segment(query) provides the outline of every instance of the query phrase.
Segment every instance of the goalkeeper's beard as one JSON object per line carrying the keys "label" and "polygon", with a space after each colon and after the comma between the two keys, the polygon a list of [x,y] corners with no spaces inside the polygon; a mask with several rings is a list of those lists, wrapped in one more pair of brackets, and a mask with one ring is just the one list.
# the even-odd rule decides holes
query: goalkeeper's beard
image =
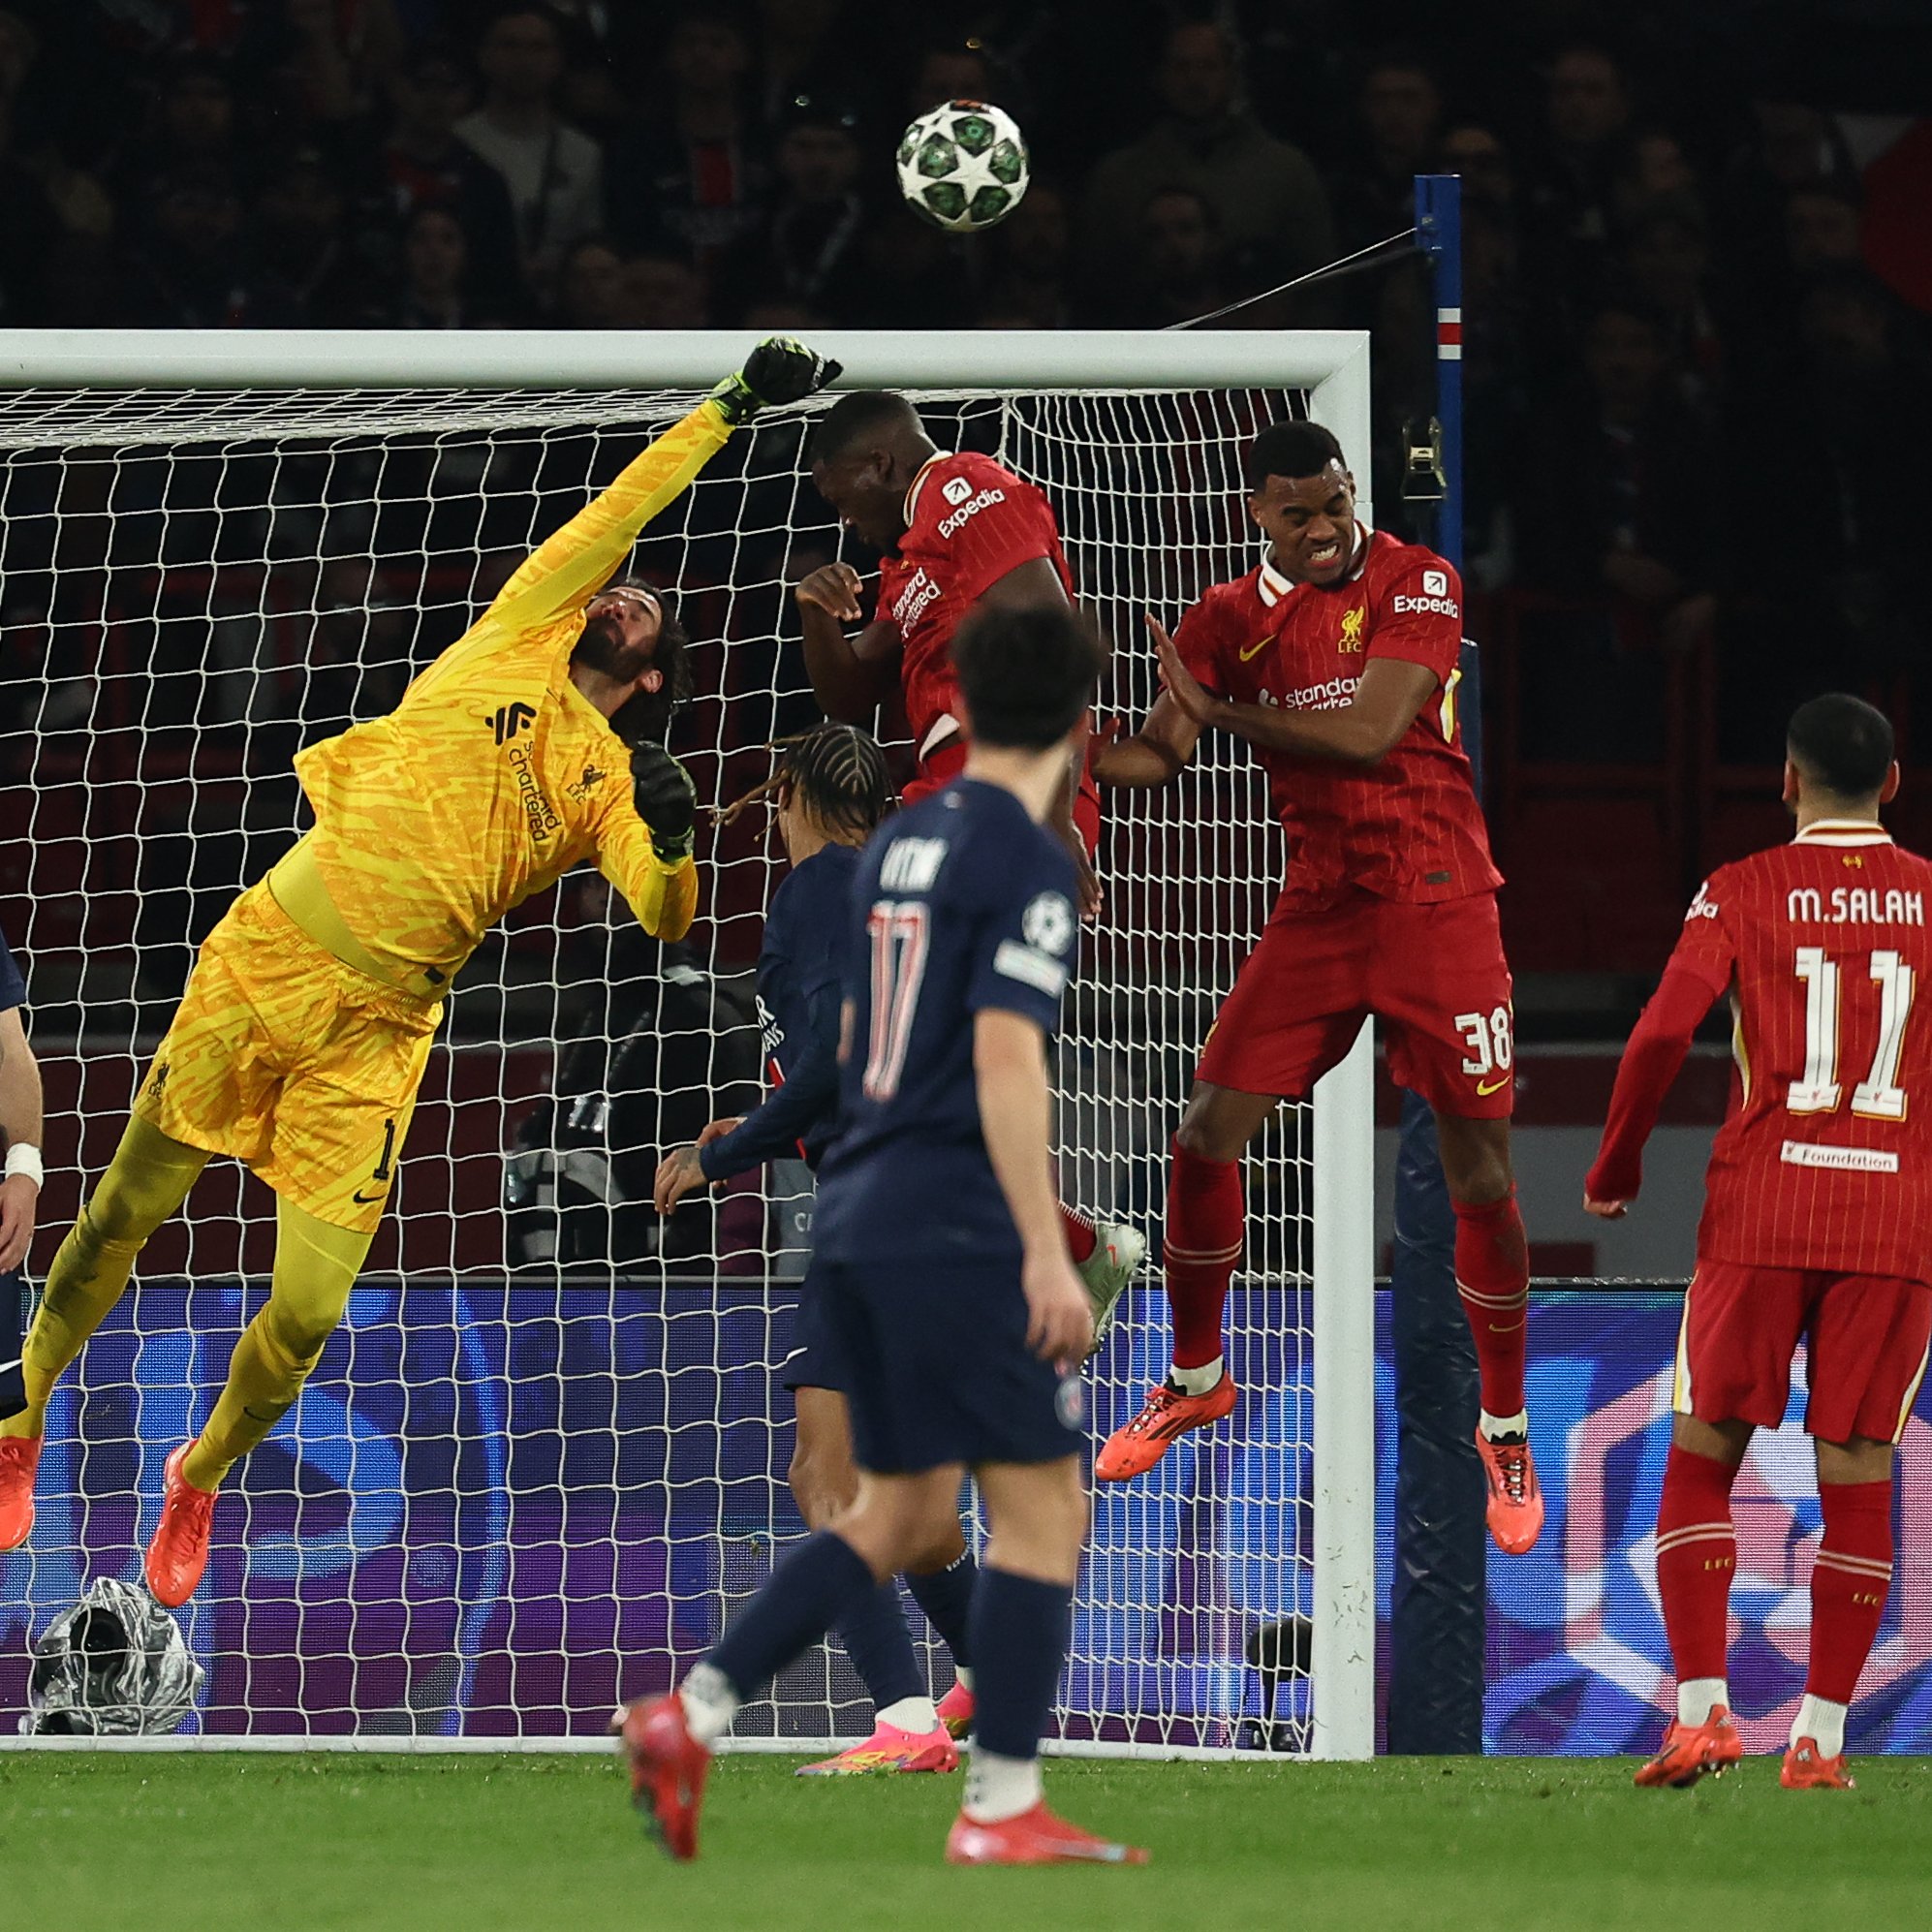
{"label": "goalkeeper's beard", "polygon": [[588,618],[572,654],[573,661],[619,684],[628,683],[650,668],[655,659],[656,639],[627,647],[613,620],[601,615]]}

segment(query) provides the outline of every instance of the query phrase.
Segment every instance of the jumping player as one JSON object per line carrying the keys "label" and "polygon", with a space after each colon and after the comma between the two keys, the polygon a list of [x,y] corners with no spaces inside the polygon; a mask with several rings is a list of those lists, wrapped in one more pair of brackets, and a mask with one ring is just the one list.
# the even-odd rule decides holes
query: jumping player
{"label": "jumping player", "polygon": [[1066,1652],[1071,1603],[1088,1518],[1080,1473],[1082,1388],[1073,1369],[1091,1338],[1091,1305],[1072,1263],[1052,1187],[1046,1054],[1077,937],[1073,860],[1042,825],[1082,732],[1103,653],[1095,636],[1066,610],[983,611],[961,629],[953,646],[971,742],[962,777],[895,817],[870,842],[857,868],[845,981],[840,1133],[823,1167],[810,1267],[826,1337],[845,1380],[860,1482],[854,1506],[792,1555],[675,1694],[632,1705],[620,1723],[636,1797],[675,1857],[692,1857],[710,1750],[742,1701],[885,1579],[955,1536],[958,1487],[970,1469],[989,1516],[990,1532],[971,1615],[977,1734],[962,1810],[948,1840],[947,1857],[964,1863],[1137,1862],[1144,1854],[1066,1826],[1042,1802],[1038,1749]]}
{"label": "jumping player", "polygon": [[1600,1154],[1584,1184],[1588,1211],[1619,1219],[1639,1192],[1642,1149],[1698,1025],[1716,999],[1729,997],[1740,1083],[1714,1146],[1676,1359],[1671,1440],[1658,1513],[1656,1577],[1677,1681],[1678,1709],[1658,1755],[1636,1774],[1638,1786],[1687,1786],[1740,1760],[1726,1677],[1728,1601],[1736,1559],[1729,1492],[1755,1429],[1781,1424],[1797,1342],[1808,1343],[1805,1427],[1814,1439],[1823,1536],[1811,1575],[1811,1664],[1781,1773],[1786,1788],[1851,1789],[1843,1749],[1848,1707],[1882,1619],[1892,1572],[1893,1454],[1924,1373],[1931,1326],[1932,1036],[1914,1004],[1932,970],[1932,863],[1896,847],[1878,820],[1900,784],[1888,721],[1857,698],[1831,694],[1800,706],[1789,727],[1783,796],[1796,817],[1794,840],[1716,871],[1692,901],[1681,939],[1622,1056]]}
{"label": "jumping player", "polygon": [[[724,824],[767,795],[775,801],[779,830],[792,867],[767,911],[758,968],[758,1005],[773,1086],[762,1104],[746,1118],[712,1122],[695,1142],[667,1153],[656,1176],[655,1205],[667,1214],[691,1191],[796,1154],[816,1169],[829,1142],[837,1111],[840,984],[853,886],[862,847],[886,814],[889,788],[884,753],[870,734],[856,726],[829,723],[784,745],[774,776],[721,814]],[[951,1547],[934,1551],[935,1567],[906,1575],[910,1589],[951,1650],[962,1677],[935,1708],[913,1649],[894,1584],[884,1584],[855,1605],[839,1623],[837,1634],[875,1704],[875,1729],[867,1739],[800,1771],[799,1775],[950,1771],[958,1766],[953,1741],[972,1721],[967,1623],[978,1569],[961,1534]],[[821,1338],[809,1278],[797,1320],[802,1343],[783,1368],[785,1386],[795,1393],[796,1430],[788,1481],[806,1525],[821,1530],[851,1505],[858,1484],[843,1381]]]}
{"label": "jumping player", "polygon": [[[903,795],[912,804],[942,789],[961,772],[968,750],[950,640],[972,609],[1069,608],[1074,589],[1051,507],[1041,490],[982,454],[940,451],[904,396],[877,391],[843,395],[815,427],[808,450],[815,487],[858,539],[884,553],[873,620],[850,638],[842,627],[863,620],[860,577],[849,564],[835,563],[813,572],[796,586],[808,670],[820,701],[829,717],[860,723],[900,691],[919,765]],[[1106,1331],[1120,1294],[1145,1256],[1145,1238],[1132,1228],[1092,1222],[1067,1208],[1069,1245],[1095,1304],[1098,1333]],[[1055,796],[1049,820],[1079,868],[1082,913],[1098,909],[1100,888],[1090,866],[1101,827],[1098,795],[1082,762]]]}
{"label": "jumping player", "polygon": [[1222,1007],[1174,1139],[1167,1211],[1166,1277],[1174,1324],[1173,1370],[1095,1459],[1099,1480],[1126,1480],[1150,1469],[1179,1435],[1229,1415],[1238,1394],[1222,1357],[1222,1317],[1245,1220],[1238,1160],[1282,1099],[1300,1099],[1346,1055],[1370,1013],[1385,1021],[1390,1073],[1432,1106],[1456,1223],[1455,1280],[1475,1335],[1482,1388],[1478,1443],[1488,1483],[1488,1527],[1501,1549],[1517,1554],[1534,1544],[1544,1511],[1530,1451],[1524,1385],[1528,1264],[1509,1155],[1513,1056],[1511,982],[1498,929],[1494,867],[1456,713],[1461,591],[1456,572],[1434,552],[1370,530],[1356,514],[1355,485],[1333,435],[1310,421],[1265,429],[1247,453],[1248,511],[1270,546],[1254,572],[1208,589],[1171,640],[1150,615],[1165,689],[1137,734],[1094,755],[1102,785],[1160,787],[1178,775],[1205,729],[1227,730],[1257,748],[1290,844],[1287,880],[1264,934]]}
{"label": "jumping player", "polygon": [[738,424],[765,404],[799,401],[838,371],[799,344],[774,338],[524,561],[482,618],[414,683],[394,711],[302,751],[296,763],[316,826],[269,874],[240,895],[203,946],[190,985],[140,1089],[119,1148],[54,1260],[23,1356],[27,1409],[0,1425],[0,1549],[19,1545],[32,1528],[32,1488],[50,1387],[122,1293],[141,1244],[179,1205],[213,1153],[238,1158],[276,1192],[278,1235],[271,1293],[235,1348],[226,1387],[199,1435],[167,1458],[162,1517],[145,1555],[148,1588],[167,1606],[184,1604],[203,1574],[215,1493],[228,1471],[291,1407],[342,1312],[384,1208],[448,985],[497,918],[583,859],[594,859],[654,936],[681,937],[696,908],[691,781],[658,742],[682,672],[681,635],[657,592],[640,583],[607,584],[650,518],[679,495]]}

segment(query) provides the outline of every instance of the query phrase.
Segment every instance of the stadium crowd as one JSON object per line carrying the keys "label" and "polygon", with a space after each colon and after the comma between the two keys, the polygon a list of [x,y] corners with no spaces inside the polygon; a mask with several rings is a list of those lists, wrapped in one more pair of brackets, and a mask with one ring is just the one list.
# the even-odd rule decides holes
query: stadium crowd
{"label": "stadium crowd", "polygon": [[[1373,327],[1378,447],[1366,452],[1380,521],[1421,535],[1401,496],[1405,423],[1427,417],[1434,393],[1432,290],[1420,258],[1375,246],[1409,230],[1414,173],[1453,170],[1464,185],[1467,583],[1489,671],[1493,812],[1511,876],[1530,879],[1511,760],[1648,767],[1687,792],[1718,762],[1761,760],[1820,670],[1887,706],[1909,752],[1932,703],[1932,623],[1914,578],[1932,483],[1918,455],[1932,427],[1932,123],[1913,120],[1913,77],[1932,69],[1932,28],[1909,0],[1858,0],[1856,35],[1820,35],[1814,0],[1699,11],[1580,0],[1474,0],[1451,11],[1405,0],[1339,19],[1301,0],[1107,6],[1085,0],[6,0],[0,16],[0,326],[754,328],[1167,327],[1239,305],[1217,326]],[[897,196],[890,157],[911,115],[961,95],[1007,105],[1033,142],[1031,191],[1006,224],[970,239],[926,228]],[[48,486],[23,470],[7,486],[5,623],[19,662],[76,663],[98,647],[66,630],[100,608],[78,572],[47,576],[29,518]],[[363,605],[371,554],[472,557],[491,533],[358,530],[291,551],[328,579],[294,602],[331,613]],[[404,674],[415,648],[383,610],[301,645],[358,688]],[[1694,826],[1644,888],[1667,910],[1705,857]],[[176,574],[145,598],[161,620],[185,596],[185,649],[201,664],[203,591]],[[122,478],[116,558],[160,553]],[[257,541],[216,514],[200,554],[222,565]],[[188,557],[193,487],[170,482],[173,553]],[[344,711],[326,674],[281,709]],[[218,677],[195,703],[203,725],[237,710]],[[1363,250],[1356,271],[1286,285]]]}
{"label": "stadium crowd", "polygon": [[[1800,7],[1721,10],[1511,0],[1448,10],[1402,4],[1340,18],[1310,6],[808,0],[154,0],[148,5],[16,0],[0,11],[0,321],[16,326],[699,327],[1172,326],[1262,293],[1408,228],[1412,174],[1446,168],[1465,182],[1471,584],[1526,591],[1562,648],[1526,654],[1558,673],[1525,690],[1527,719],[1554,756],[1655,755],[1657,661],[1691,649],[1750,662],[1723,714],[1745,743],[1786,715],[1786,679],[1763,671],[1830,639],[1849,678],[1887,683],[1927,657],[1928,633],[1899,536],[1922,508],[1932,241],[1908,212],[1932,179],[1932,127],[1906,136],[1884,73],[1916,47],[1911,9],[1868,3],[1857,49],[1821,50]],[[890,151],[911,115],[961,95],[1009,106],[1031,137],[1037,169],[1026,203],[997,233],[962,240],[923,228],[892,192]],[[1414,262],[1250,302],[1230,323],[1377,327],[1380,502],[1395,512],[1400,424],[1431,396],[1427,279]],[[1802,566],[1765,571],[1759,535],[1796,475],[1811,505]],[[1579,673],[1602,695],[1590,716],[1567,701]]]}

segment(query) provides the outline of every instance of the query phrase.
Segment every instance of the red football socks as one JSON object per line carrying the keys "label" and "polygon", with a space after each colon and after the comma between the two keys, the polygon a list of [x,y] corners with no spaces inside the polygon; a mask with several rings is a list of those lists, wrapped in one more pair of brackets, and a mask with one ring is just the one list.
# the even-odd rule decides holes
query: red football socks
{"label": "red football socks", "polygon": [[1673,1666],[1679,1682],[1726,1677],[1729,1593],[1735,1567],[1735,1537],[1729,1511],[1729,1495],[1735,1473],[1733,1467],[1672,1446],[1668,1452],[1660,1502],[1656,1546],[1656,1571]]}
{"label": "red football socks", "polygon": [[1173,1332],[1173,1363],[1180,1368],[1204,1367],[1223,1354],[1223,1321],[1231,1277],[1241,1252],[1244,1217],[1243,1191],[1238,1164],[1209,1161],[1185,1150],[1176,1138],[1172,1145],[1166,1223],[1165,1263]]}
{"label": "red football socks", "polygon": [[1819,1490],[1824,1534],[1811,1578],[1812,1624],[1807,1694],[1842,1705],[1852,1702],[1858,1677],[1878,1633],[1892,1574],[1892,1480],[1852,1484],[1820,1483]]}
{"label": "red football socks", "polygon": [[1091,1259],[1097,1245],[1097,1233],[1093,1222],[1077,1210],[1061,1203],[1060,1213],[1073,1262],[1076,1266]]}
{"label": "red football socks", "polygon": [[1479,1361],[1481,1407],[1489,1416],[1511,1418],[1525,1410],[1526,1324],[1529,1276],[1526,1239],[1513,1190],[1503,1199],[1489,1203],[1453,1202],[1456,1225],[1454,1262],[1457,1292],[1470,1324]]}

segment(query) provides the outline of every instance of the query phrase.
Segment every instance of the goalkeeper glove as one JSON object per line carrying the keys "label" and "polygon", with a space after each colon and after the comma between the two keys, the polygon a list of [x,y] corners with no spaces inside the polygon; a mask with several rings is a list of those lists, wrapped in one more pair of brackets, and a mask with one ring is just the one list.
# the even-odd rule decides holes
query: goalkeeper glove
{"label": "goalkeeper glove", "polygon": [[731,424],[741,425],[763,407],[795,403],[825,388],[843,371],[840,362],[822,357],[795,338],[775,336],[761,343],[750,355],[742,370],[728,378],[711,391],[711,398]]}
{"label": "goalkeeper glove", "polygon": [[695,785],[683,766],[661,745],[646,743],[634,747],[631,759],[635,803],[639,817],[650,831],[654,851],[662,863],[674,866],[692,856],[696,812]]}

